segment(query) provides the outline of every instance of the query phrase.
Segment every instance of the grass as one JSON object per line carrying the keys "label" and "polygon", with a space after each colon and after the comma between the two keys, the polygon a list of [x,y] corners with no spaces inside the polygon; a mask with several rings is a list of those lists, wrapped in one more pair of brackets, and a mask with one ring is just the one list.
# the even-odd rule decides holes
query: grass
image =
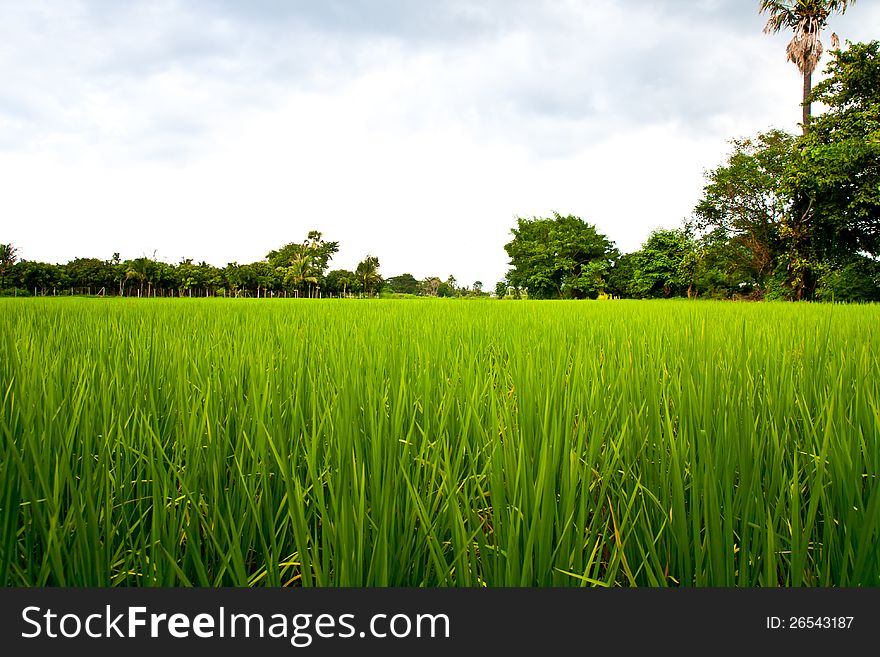
{"label": "grass", "polygon": [[19,299],[0,303],[0,584],[14,586],[880,586],[880,360],[877,307],[691,302],[529,302]]}

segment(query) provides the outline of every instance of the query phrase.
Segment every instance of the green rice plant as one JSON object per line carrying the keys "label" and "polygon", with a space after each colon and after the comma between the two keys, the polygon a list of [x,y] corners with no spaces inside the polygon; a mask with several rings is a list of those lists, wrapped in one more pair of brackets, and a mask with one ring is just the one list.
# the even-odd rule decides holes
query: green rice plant
{"label": "green rice plant", "polygon": [[876,306],[694,302],[458,302],[443,300],[37,299],[0,299],[0,583],[16,586],[880,586],[880,350],[875,335],[880,313]]}

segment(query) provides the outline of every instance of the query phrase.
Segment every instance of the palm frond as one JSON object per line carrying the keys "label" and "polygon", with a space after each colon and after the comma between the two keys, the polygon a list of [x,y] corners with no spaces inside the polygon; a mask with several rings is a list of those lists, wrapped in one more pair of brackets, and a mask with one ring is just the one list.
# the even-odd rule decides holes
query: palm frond
{"label": "palm frond", "polygon": [[838,12],[841,14],[845,13],[849,5],[855,4],[856,0],[829,0],[827,3],[828,10],[831,12]]}
{"label": "palm frond", "polygon": [[781,2],[778,0],[762,0],[759,9],[760,14],[769,13],[769,18],[763,30],[765,34],[778,33],[784,27],[793,27],[796,22],[796,18],[792,9],[787,2]]}
{"label": "palm frond", "polygon": [[786,50],[788,59],[796,65],[802,73],[811,74],[816,68],[824,50],[820,37],[823,22],[821,18],[814,15],[803,15],[795,28],[793,37]]}

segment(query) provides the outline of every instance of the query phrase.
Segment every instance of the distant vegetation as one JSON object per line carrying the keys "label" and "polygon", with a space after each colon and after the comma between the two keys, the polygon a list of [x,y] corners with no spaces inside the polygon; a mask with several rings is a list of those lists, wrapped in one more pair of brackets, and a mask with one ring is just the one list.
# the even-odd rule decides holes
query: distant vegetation
{"label": "distant vegetation", "polygon": [[438,276],[418,280],[408,273],[384,279],[381,274],[379,257],[366,255],[353,271],[340,269],[328,270],[331,258],[338,250],[338,242],[325,241],[321,232],[311,231],[303,242],[292,242],[269,252],[264,260],[247,264],[230,263],[223,267],[217,267],[203,261],[196,263],[189,257],[174,265],[146,256],[122,261],[117,253],[109,261],[96,258],[77,258],[65,264],[52,264],[18,259],[16,247],[12,244],[0,245],[0,294],[7,296],[62,296],[85,295],[137,297],[218,297],[357,298],[394,295],[453,296],[488,296],[479,280],[469,287],[459,287],[452,275],[442,282]]}

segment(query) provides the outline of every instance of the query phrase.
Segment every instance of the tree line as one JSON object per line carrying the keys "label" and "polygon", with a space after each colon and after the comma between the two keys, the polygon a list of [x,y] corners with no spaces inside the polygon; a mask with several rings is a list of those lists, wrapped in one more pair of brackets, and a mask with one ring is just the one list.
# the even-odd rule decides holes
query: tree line
{"label": "tree line", "polygon": [[380,295],[414,295],[448,297],[467,296],[486,296],[479,281],[470,287],[460,287],[452,275],[442,282],[436,275],[420,280],[408,273],[383,279],[378,256],[368,255],[353,270],[329,269],[329,263],[339,247],[339,242],[325,240],[321,232],[312,230],[302,242],[292,242],[269,252],[263,260],[245,264],[234,262],[221,267],[185,258],[175,265],[146,256],[124,260],[116,253],[108,260],[91,257],[80,257],[63,264],[57,264],[18,259],[18,249],[12,244],[0,244],[0,295],[10,296],[53,295],[89,295],[143,297],[195,297],[218,296],[259,298],[276,297],[322,298],[327,297],[372,297]]}

